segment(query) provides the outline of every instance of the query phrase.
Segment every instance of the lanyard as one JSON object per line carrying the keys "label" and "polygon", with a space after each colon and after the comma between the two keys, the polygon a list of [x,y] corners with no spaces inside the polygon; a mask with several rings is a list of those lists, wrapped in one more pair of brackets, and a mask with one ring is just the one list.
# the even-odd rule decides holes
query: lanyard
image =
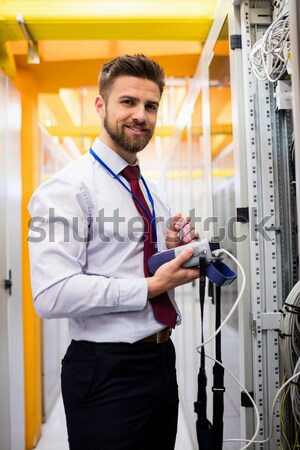
{"label": "lanyard", "polygon": [[132,192],[128,187],[121,179],[117,174],[115,174],[109,166],[90,148],[90,153],[116,180],[125,188],[144,210],[148,217],[152,226],[154,240],[155,242],[155,252],[158,252],[157,245],[157,237],[156,222],[156,218],[153,198],[147,185],[145,180],[141,174],[141,179],[145,187],[147,194],[149,200],[151,205],[152,211],[152,215],[150,215],[148,211],[145,207],[140,201]]}

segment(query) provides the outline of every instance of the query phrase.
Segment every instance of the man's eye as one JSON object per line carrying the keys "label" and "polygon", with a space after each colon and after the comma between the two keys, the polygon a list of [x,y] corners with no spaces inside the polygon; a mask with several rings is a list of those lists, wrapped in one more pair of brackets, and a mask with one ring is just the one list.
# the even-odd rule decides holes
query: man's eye
{"label": "man's eye", "polygon": [[126,99],[121,102],[124,104],[129,105],[133,105],[134,103],[134,101],[129,99]]}
{"label": "man's eye", "polygon": [[146,107],[148,110],[155,111],[157,110],[157,105],[153,104],[150,104],[146,105]]}

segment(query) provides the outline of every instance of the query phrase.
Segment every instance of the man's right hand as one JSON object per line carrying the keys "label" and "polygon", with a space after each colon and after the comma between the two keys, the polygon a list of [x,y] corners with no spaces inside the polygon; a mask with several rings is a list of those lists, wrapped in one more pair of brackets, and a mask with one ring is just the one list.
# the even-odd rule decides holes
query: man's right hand
{"label": "man's right hand", "polygon": [[164,264],[160,266],[153,276],[147,278],[148,286],[148,298],[153,298],[168,290],[176,287],[193,281],[199,277],[199,268],[183,268],[182,265],[193,256],[193,249],[190,248],[183,251],[175,258],[171,261]]}

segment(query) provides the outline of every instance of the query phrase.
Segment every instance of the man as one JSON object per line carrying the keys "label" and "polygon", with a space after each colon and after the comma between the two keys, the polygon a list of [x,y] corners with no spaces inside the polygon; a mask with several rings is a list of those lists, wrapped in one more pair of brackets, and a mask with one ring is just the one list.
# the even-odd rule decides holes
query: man
{"label": "man", "polygon": [[43,318],[68,317],[72,341],[62,362],[62,391],[66,415],[70,450],[135,450],[174,449],[177,425],[178,403],[174,347],[170,339],[171,329],[180,323],[180,314],[173,299],[173,288],[198,278],[198,269],[182,269],[182,264],[191,257],[192,251],[187,250],[172,261],[161,266],[153,276],[148,273],[147,260],[155,251],[182,245],[199,237],[189,222],[190,218],[177,214],[172,220],[161,193],[155,184],[140,178],[137,155],[148,143],[154,132],[160,100],[164,85],[164,71],[158,64],[142,55],[126,56],[115,59],[104,65],[100,74],[100,93],[94,102],[102,123],[100,138],[96,139],[89,152],[59,172],[51,179],[40,186],[32,198],[29,207],[33,219],[29,238],[33,295],[36,312]]}

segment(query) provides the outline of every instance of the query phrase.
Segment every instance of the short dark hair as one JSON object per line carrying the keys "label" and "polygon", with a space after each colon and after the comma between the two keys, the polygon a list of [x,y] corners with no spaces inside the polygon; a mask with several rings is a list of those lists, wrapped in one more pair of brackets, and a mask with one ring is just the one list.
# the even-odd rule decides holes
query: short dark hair
{"label": "short dark hair", "polygon": [[130,76],[147,79],[154,82],[159,88],[161,95],[165,85],[165,73],[163,68],[155,61],[141,54],[135,54],[133,55],[126,55],[115,58],[102,66],[99,77],[99,92],[102,97],[105,97],[116,79],[121,76]]}

